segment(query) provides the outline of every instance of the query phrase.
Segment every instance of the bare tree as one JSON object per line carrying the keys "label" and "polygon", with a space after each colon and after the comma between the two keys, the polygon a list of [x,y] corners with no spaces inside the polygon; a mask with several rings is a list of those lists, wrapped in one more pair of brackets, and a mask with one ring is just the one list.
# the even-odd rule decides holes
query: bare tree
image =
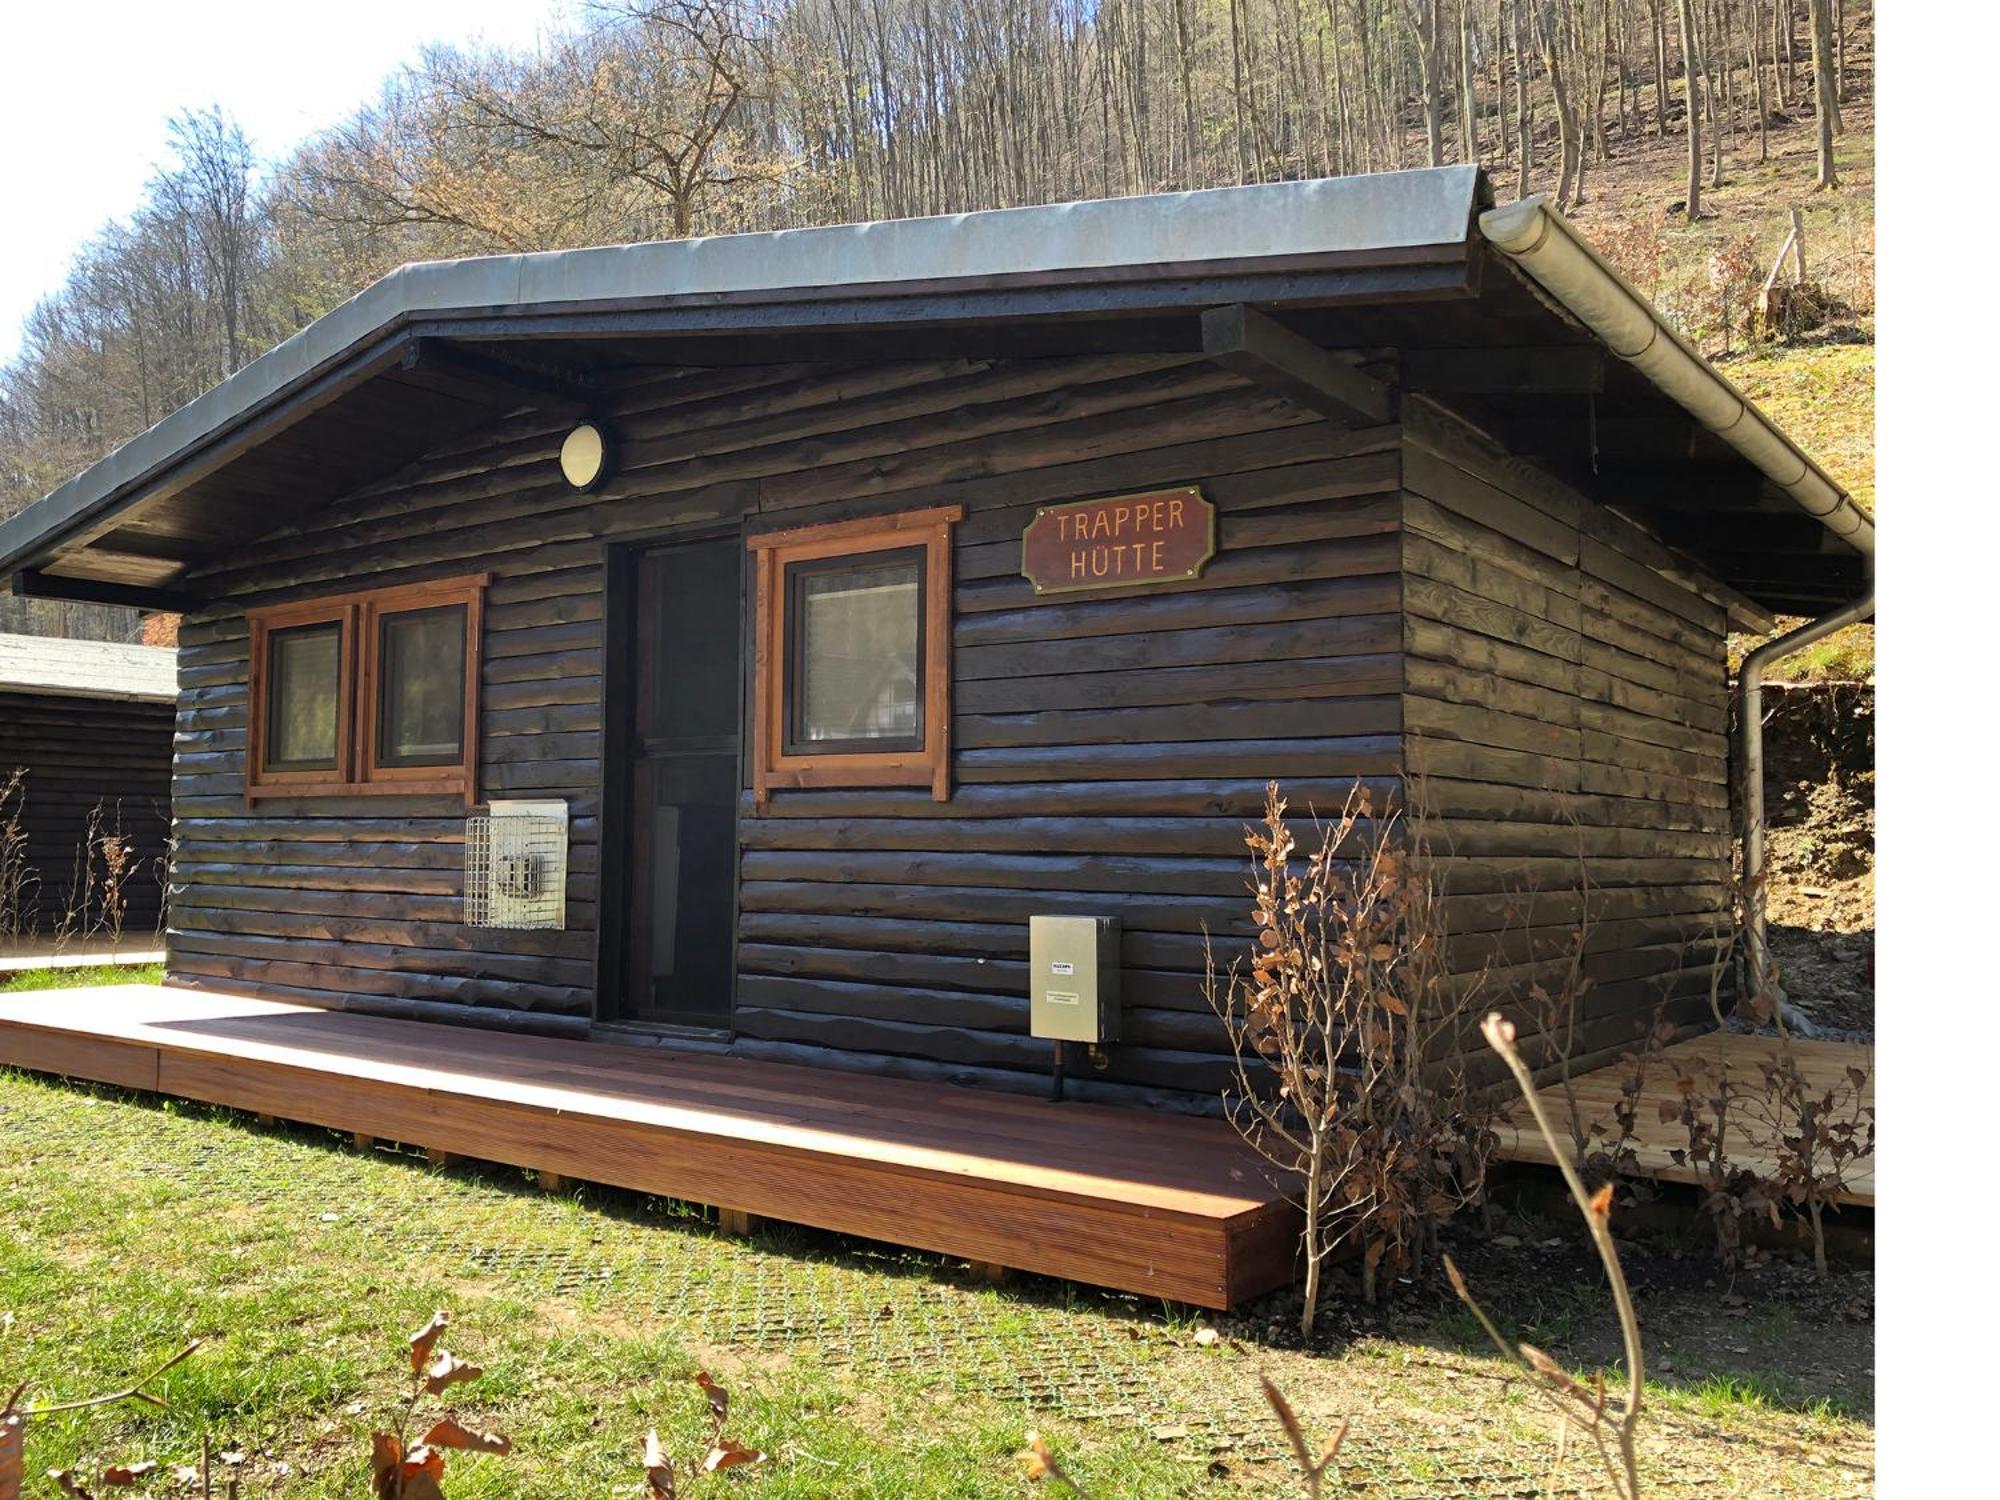
{"label": "bare tree", "polygon": [[1677,0],[1681,34],[1687,104],[1688,167],[1685,215],[1690,224],[1700,218],[1701,165],[1701,122],[1698,44],[1695,33],[1691,0]]}
{"label": "bare tree", "polygon": [[1833,51],[1831,0],[1809,0],[1817,139],[1817,186],[1825,190],[1838,187],[1833,141],[1842,129]]}
{"label": "bare tree", "polygon": [[1443,92],[1440,24],[1440,0],[1403,0],[1416,45],[1420,74],[1429,166],[1443,165]]}

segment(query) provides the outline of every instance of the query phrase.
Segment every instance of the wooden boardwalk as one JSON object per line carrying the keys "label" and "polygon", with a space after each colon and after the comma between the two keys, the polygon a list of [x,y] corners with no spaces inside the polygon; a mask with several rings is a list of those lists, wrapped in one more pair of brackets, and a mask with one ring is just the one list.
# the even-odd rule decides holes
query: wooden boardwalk
{"label": "wooden boardwalk", "polygon": [[[1640,1170],[1664,1181],[1696,1183],[1695,1168],[1674,1164],[1670,1152],[1687,1144],[1682,1126],[1660,1121],[1658,1104],[1675,1093],[1676,1067],[1690,1071],[1712,1087],[1719,1068],[1726,1064],[1735,1083],[1762,1091],[1761,1063],[1772,1056],[1776,1043],[1769,1037],[1717,1032],[1674,1044],[1649,1070],[1636,1114],[1637,1139],[1633,1143]],[[1844,1080],[1845,1068],[1859,1066],[1869,1074],[1860,1100],[1866,1108],[1874,1105],[1873,1049],[1857,1042],[1793,1041],[1805,1078],[1818,1090]],[[1773,1167],[1771,1127],[1754,1104],[1733,1112],[1728,1149],[1731,1159],[1754,1170],[1768,1173]],[[1615,1128],[1613,1113],[1629,1070],[1615,1065],[1582,1075],[1572,1082],[1577,1116]],[[1522,1107],[1515,1104],[1513,1124],[1499,1126],[1501,1159],[1553,1165],[1554,1159]],[[1842,1201],[1872,1208],[1874,1201],[1874,1159],[1858,1161],[1846,1174],[1852,1190]],[[1539,1096],[1558,1131],[1570,1116],[1563,1089],[1558,1085],[1543,1089]]]}
{"label": "wooden boardwalk", "polygon": [[1223,1308],[1292,1279],[1297,1220],[1258,1160],[1223,1122],[655,1048],[536,1038],[162,986],[136,985],[0,996],[0,1064],[219,1104],[456,1155],[712,1205],[740,1225],[746,1215],[782,1220],[1210,1308]]}

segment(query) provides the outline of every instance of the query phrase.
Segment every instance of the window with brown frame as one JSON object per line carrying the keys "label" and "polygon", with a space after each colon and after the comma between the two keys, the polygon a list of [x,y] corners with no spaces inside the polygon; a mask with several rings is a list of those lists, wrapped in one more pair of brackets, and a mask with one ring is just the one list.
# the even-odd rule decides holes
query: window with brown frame
{"label": "window with brown frame", "polygon": [[955,506],[787,530],[749,538],[756,560],[756,673],[753,782],[756,803],[766,805],[771,788],[858,786],[929,786],[936,801],[949,797],[951,527],[964,513]]}
{"label": "window with brown frame", "polygon": [[247,754],[246,797],[391,794],[459,796],[470,806],[477,802],[477,719],[485,574],[348,594],[249,611],[251,704]]}

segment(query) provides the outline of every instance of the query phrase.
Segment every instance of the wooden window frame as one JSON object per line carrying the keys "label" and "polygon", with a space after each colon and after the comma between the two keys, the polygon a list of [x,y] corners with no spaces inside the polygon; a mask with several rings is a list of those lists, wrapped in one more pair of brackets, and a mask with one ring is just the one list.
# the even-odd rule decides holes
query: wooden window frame
{"label": "wooden window frame", "polygon": [[[755,603],[752,797],[759,811],[768,807],[770,791],[777,788],[927,786],[937,802],[950,798],[950,650],[952,591],[952,527],[965,515],[963,506],[947,506],[851,521],[828,523],[749,536],[747,543],[755,556]],[[789,568],[795,564],[921,549],[923,554],[920,632],[922,745],[912,748],[799,752],[789,749],[792,673],[788,657],[792,647]]]}
{"label": "wooden window frame", "polygon": [[[246,752],[246,802],[279,797],[398,795],[459,796],[469,808],[478,803],[479,697],[483,647],[483,604],[490,575],[479,574],[337,595],[246,612],[250,633],[250,718]],[[381,621],[384,616],[457,605],[466,609],[462,755],[458,762],[442,765],[397,767],[378,764]],[[269,770],[265,766],[270,684],[269,643],[273,631],[331,621],[342,625],[338,695],[336,765],[331,769],[304,771]]]}

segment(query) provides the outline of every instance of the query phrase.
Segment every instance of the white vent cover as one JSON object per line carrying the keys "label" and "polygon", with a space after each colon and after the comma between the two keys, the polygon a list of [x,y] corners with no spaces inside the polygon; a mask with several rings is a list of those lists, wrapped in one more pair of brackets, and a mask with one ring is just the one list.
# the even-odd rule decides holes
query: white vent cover
{"label": "white vent cover", "polygon": [[467,926],[512,929],[560,929],[564,927],[568,832],[566,802],[558,801],[494,801],[486,815],[469,817],[466,824],[464,909]]}

